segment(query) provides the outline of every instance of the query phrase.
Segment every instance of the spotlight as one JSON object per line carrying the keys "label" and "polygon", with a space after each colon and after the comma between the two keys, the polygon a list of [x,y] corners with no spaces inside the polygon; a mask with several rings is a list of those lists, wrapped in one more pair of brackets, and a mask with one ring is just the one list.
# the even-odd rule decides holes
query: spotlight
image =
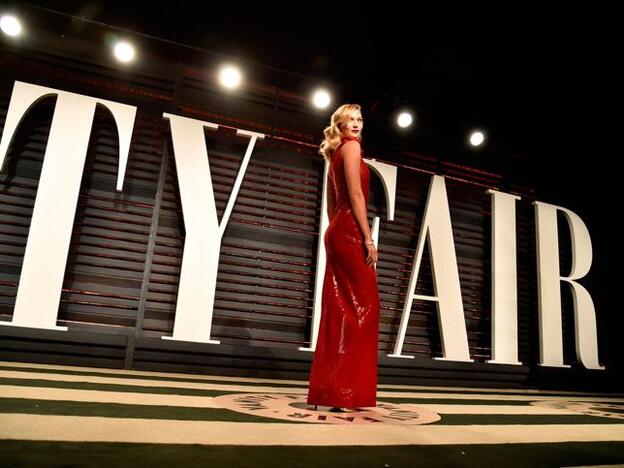
{"label": "spotlight", "polygon": [[134,59],[135,55],[135,50],[132,44],[124,41],[120,41],[115,44],[114,49],[114,54],[117,60],[121,62],[126,63],[130,62]]}
{"label": "spotlight", "polygon": [[314,92],[312,99],[313,104],[316,108],[323,109],[328,107],[331,101],[331,97],[328,91],[324,89],[319,89]]}
{"label": "spotlight", "polygon": [[482,145],[484,143],[485,139],[485,135],[483,131],[479,130],[473,130],[469,136],[469,142],[473,147],[477,147]]}
{"label": "spotlight", "polygon": [[403,111],[398,114],[396,121],[398,126],[402,128],[406,128],[411,126],[413,122],[413,116],[411,112],[405,111]]}
{"label": "spotlight", "polygon": [[242,79],[241,73],[238,67],[231,65],[226,65],[221,68],[219,75],[219,80],[222,86],[230,89],[235,88],[239,86]]}
{"label": "spotlight", "polygon": [[20,35],[22,31],[21,23],[15,16],[9,15],[2,15],[0,18],[0,28],[4,34],[8,36],[15,37]]}

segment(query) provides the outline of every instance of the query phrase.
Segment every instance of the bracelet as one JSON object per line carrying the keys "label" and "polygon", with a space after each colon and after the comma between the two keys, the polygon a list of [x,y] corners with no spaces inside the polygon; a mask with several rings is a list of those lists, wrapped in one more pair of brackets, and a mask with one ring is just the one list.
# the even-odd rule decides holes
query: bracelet
{"label": "bracelet", "polygon": [[370,242],[366,242],[366,245],[374,245],[376,244],[372,241]]}

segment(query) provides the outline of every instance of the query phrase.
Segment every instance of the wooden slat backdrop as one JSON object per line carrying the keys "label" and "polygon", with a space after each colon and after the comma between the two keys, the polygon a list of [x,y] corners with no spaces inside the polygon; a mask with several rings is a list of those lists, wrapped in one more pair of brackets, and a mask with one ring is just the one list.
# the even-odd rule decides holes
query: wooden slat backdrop
{"label": "wooden slat backdrop", "polygon": [[[44,32],[29,47],[17,48],[3,43],[0,47],[0,121],[3,126],[14,80],[20,80],[138,106],[123,192],[115,192],[118,157],[117,133],[112,118],[104,108],[97,109],[79,198],[57,323],[70,327],[68,332],[0,327],[0,359],[109,367],[306,379],[312,355],[297,348],[309,345],[324,162],[316,152],[325,117],[314,113],[295,86],[296,77],[254,72],[245,90],[231,96],[216,87],[203,67],[171,61],[156,55],[142,59],[147,65],[133,73],[120,71],[111,63],[103,63],[93,51],[100,45],[56,40]],[[387,223],[383,190],[377,178],[372,176],[369,215],[381,217],[378,274],[382,304],[379,347],[381,383],[401,383],[615,389],[621,363],[610,345],[617,331],[607,327],[606,312],[597,308],[601,362],[608,371],[586,371],[576,362],[571,296],[564,287],[565,360],[573,369],[539,368],[533,201],[539,198],[535,187],[528,187],[510,171],[485,170],[395,148],[373,154],[365,148],[365,155],[399,166],[395,221]],[[159,337],[171,335],[185,233],[169,130],[163,111],[221,124],[218,132],[206,131],[207,149],[220,220],[248,140],[234,136],[236,127],[265,133],[267,138],[258,141],[223,239],[219,267],[212,334],[222,345],[171,342]],[[416,356],[413,360],[388,358],[394,347],[431,175],[446,177],[472,364],[432,360],[442,352],[435,304],[414,300],[403,353]],[[10,322],[55,98],[45,98],[28,115],[19,129],[0,177],[0,319]],[[485,193],[488,187],[522,196],[517,208],[519,339],[521,367],[485,364],[491,358],[490,197]],[[418,282],[419,293],[434,294],[427,249]],[[560,229],[562,273],[568,271],[571,260],[566,228]],[[65,20],[31,12],[52,30]],[[591,291],[598,278],[590,274],[581,282]]]}

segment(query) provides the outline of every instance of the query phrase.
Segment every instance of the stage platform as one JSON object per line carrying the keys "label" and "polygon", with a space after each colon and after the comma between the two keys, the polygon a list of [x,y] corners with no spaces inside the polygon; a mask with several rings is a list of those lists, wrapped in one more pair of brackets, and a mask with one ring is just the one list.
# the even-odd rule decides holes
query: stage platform
{"label": "stage platform", "polygon": [[624,464],[624,395],[511,389],[378,385],[377,407],[359,409],[354,413],[330,413],[326,407],[314,408],[306,403],[307,381],[164,373],[119,369],[94,368],[0,361],[0,465],[5,466],[201,466],[343,467],[486,466],[579,466]]}

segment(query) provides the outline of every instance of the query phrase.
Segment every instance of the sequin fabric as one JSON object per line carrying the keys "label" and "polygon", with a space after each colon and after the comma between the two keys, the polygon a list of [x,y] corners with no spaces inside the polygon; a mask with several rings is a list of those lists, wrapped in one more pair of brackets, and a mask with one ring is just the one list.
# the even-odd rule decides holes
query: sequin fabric
{"label": "sequin fabric", "polygon": [[[342,145],[354,137],[344,137],[332,155],[328,176],[329,190],[333,191],[335,203],[335,213],[324,235],[327,259],[322,295],[321,316],[317,342],[310,373],[307,404],[352,408],[376,406],[376,398],[380,301],[375,267],[367,265],[365,240],[359,228],[351,207],[341,154]],[[367,164],[360,160],[360,178],[365,199],[368,204],[370,174]]]}

